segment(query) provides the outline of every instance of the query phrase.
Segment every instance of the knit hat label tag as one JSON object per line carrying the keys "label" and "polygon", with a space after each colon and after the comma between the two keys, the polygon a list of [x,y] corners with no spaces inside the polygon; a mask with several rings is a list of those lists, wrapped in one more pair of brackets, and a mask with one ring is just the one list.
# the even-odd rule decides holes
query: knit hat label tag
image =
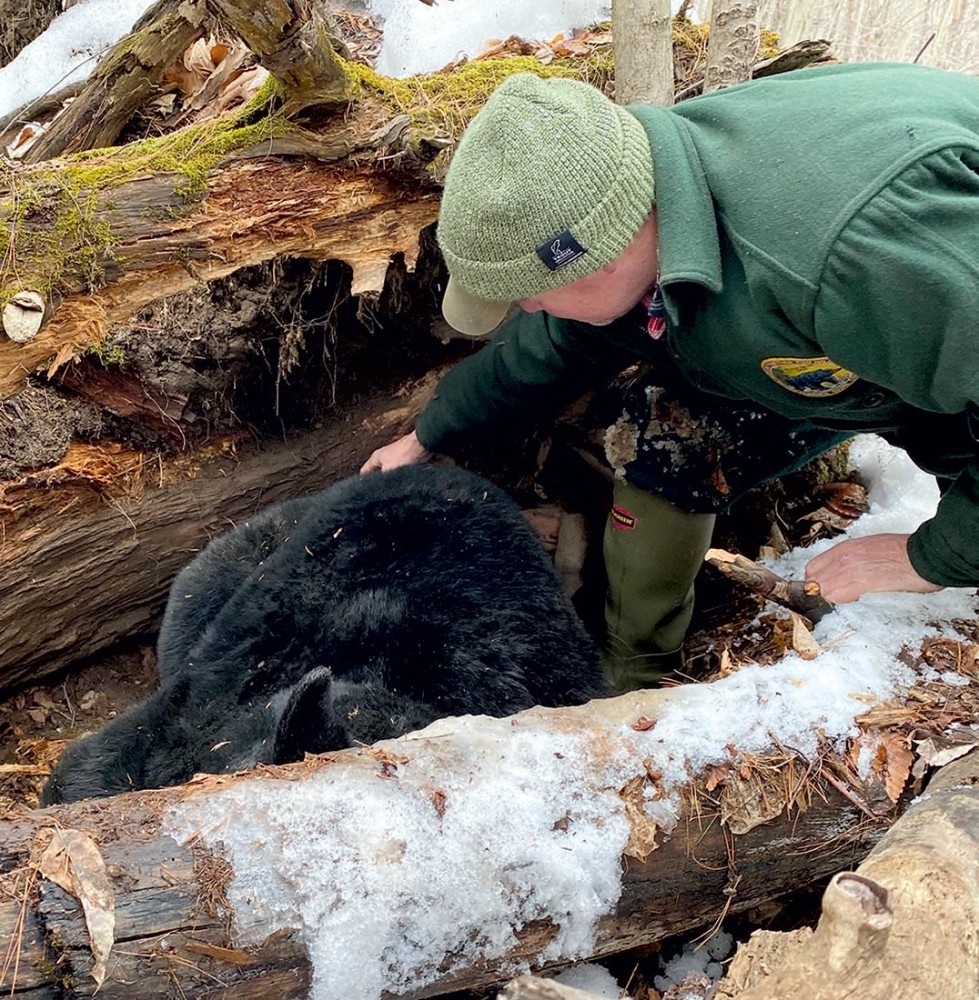
{"label": "knit hat label tag", "polygon": [[537,254],[550,271],[556,271],[582,257],[587,251],[577,241],[568,229],[547,240],[536,248]]}

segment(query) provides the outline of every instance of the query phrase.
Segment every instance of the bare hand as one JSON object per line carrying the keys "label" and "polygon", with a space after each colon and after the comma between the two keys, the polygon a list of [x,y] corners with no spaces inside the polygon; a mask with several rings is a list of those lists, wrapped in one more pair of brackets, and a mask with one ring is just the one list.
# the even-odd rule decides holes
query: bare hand
{"label": "bare hand", "polygon": [[402,466],[426,462],[432,457],[432,453],[421,444],[414,431],[399,439],[374,451],[360,469],[361,474],[373,471],[388,471]]}
{"label": "bare hand", "polygon": [[805,576],[819,583],[822,594],[829,602],[840,603],[854,601],[865,593],[880,592],[900,592],[931,593],[944,588],[920,577],[911,564],[907,551],[908,534],[878,534],[840,542],[811,560],[806,567]]}

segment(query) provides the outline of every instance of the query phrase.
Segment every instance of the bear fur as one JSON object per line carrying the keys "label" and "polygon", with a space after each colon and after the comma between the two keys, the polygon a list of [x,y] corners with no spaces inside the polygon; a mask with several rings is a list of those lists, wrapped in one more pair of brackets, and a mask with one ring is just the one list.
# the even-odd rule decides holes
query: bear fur
{"label": "bear fur", "polygon": [[210,543],[173,581],[158,641],[159,689],[101,730],[68,746],[41,795],[42,805],[182,783],[198,772],[222,773],[403,735],[443,716],[469,714],[507,715],[532,706],[577,704],[605,693],[598,656],[537,536],[515,504],[500,490],[472,473],[456,468],[418,466],[348,478],[321,492],[272,506]]}

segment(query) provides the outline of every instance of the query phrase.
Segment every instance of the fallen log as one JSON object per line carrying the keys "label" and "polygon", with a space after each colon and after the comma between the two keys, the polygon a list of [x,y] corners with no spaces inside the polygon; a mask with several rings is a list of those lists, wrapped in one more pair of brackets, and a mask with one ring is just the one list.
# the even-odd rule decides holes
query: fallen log
{"label": "fallen log", "polygon": [[700,926],[812,882],[863,856],[894,815],[871,822],[829,786],[767,822],[736,835],[690,784],[666,788],[657,770],[668,754],[650,721],[669,709],[683,711],[689,688],[632,694],[571,709],[534,709],[508,719],[449,719],[399,740],[242,775],[198,778],[186,786],[79,803],[25,814],[0,827],[0,869],[4,874],[0,924],[14,945],[5,967],[8,996],[62,996],[136,999],[160,996],[366,1000],[387,996],[418,998],[505,981],[520,967],[538,969],[620,951]]}
{"label": "fallen log", "polygon": [[[357,126],[351,122],[316,149],[323,160],[239,159],[211,171],[206,200],[188,202],[183,189],[188,175],[145,172],[116,186],[85,194],[86,205],[92,198],[91,213],[77,222],[73,259],[52,255],[51,241],[58,238],[58,227],[44,217],[25,223],[19,234],[20,262],[0,271],[0,284],[14,292],[43,292],[44,314],[51,317],[28,341],[0,340],[0,400],[19,392],[31,372],[46,368],[50,375],[148,304],[248,266],[283,255],[346,261],[354,271],[352,293],[378,289],[392,257],[401,253],[411,265],[417,252],[419,232],[434,220],[437,208],[436,190],[415,185],[413,193],[406,193],[404,184],[364,166],[343,169],[324,161],[341,158],[356,148],[369,149],[371,142],[356,138]],[[65,170],[52,172],[51,202],[76,198]],[[107,282],[96,291],[86,291],[86,268],[104,272]],[[104,160],[87,160],[85,169],[113,169],[111,153]],[[37,256],[27,253],[33,239]],[[126,146],[119,155],[133,154]]]}
{"label": "fallen log", "polygon": [[891,828],[856,871],[837,873],[824,893],[821,918],[815,931],[805,929],[787,934],[759,931],[737,953],[716,997],[743,1000],[840,1000],[855,996],[872,1000],[917,1000],[922,997],[940,997],[944,1000],[973,1000],[979,993],[979,758],[974,751],[940,769],[923,794]]}

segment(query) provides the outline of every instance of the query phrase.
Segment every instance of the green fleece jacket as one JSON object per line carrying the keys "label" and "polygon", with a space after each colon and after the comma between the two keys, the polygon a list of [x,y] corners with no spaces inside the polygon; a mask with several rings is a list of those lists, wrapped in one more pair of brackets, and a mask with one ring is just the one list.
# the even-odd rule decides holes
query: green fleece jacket
{"label": "green fleece jacket", "polygon": [[[654,161],[661,281],[669,319],[668,348],[692,383],[719,396],[753,401],[783,415],[842,430],[885,432],[903,443],[919,466],[954,480],[934,517],[918,528],[908,546],[917,573],[938,584],[979,585],[979,220],[979,78],[904,64],[867,64],[802,70],[722,90],[668,108],[630,107],[647,130]],[[431,450],[450,452],[460,439],[502,421],[551,412],[626,363],[656,354],[634,321],[595,327],[536,314],[518,314],[481,350],[449,372],[415,428],[420,441]]]}

